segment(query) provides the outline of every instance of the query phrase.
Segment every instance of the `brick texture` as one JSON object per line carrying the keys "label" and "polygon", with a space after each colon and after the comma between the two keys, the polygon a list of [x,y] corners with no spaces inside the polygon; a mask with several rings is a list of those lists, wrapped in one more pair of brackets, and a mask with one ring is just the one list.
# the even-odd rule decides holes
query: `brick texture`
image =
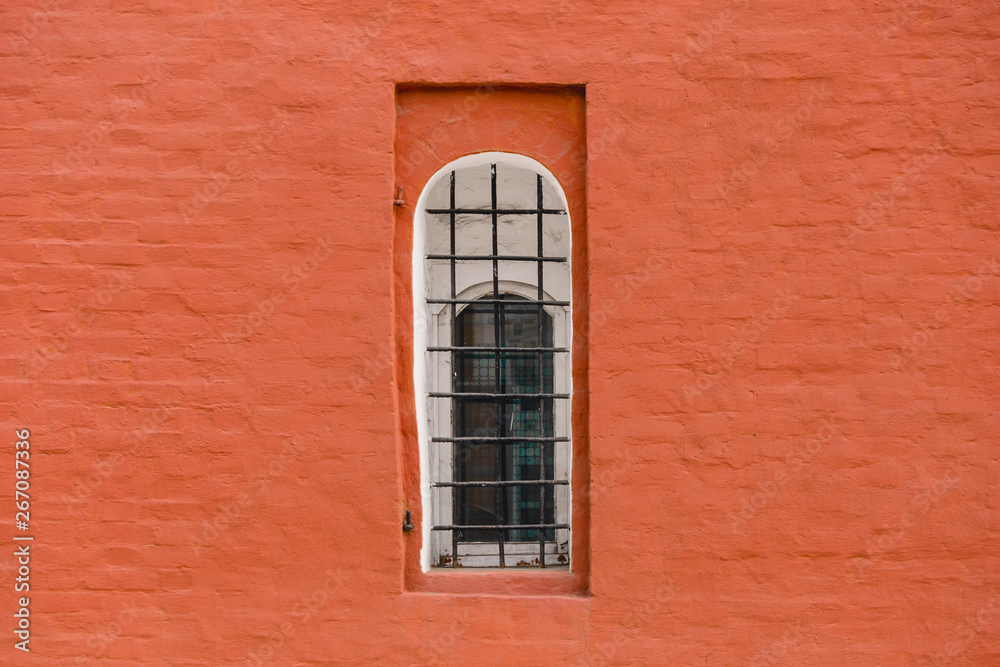
{"label": "brick texture", "polygon": [[[13,532],[14,431],[32,430],[32,654],[13,650],[14,546],[4,548],[0,664],[161,665],[487,664],[494,665],[838,665],[1000,664],[999,372],[996,344],[1000,331],[1000,109],[1000,5],[994,2],[864,3],[722,2],[265,3],[254,0],[147,4],[46,1],[9,8],[0,20],[0,392],[4,524]],[[395,209],[397,84],[585,87],[586,335],[588,457],[589,557],[584,590],[541,595],[416,592],[404,577],[412,537],[400,531],[407,496],[404,436],[413,395],[399,382],[393,249],[402,221]]]}

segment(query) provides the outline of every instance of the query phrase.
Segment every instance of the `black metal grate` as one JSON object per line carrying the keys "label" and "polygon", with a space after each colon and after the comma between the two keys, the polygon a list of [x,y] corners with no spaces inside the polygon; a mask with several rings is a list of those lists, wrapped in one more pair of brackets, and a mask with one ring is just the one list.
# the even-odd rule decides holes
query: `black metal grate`
{"label": "black metal grate", "polygon": [[[496,542],[499,567],[505,567],[505,543],[538,542],[538,567],[546,567],[546,543],[556,542],[556,529],[569,529],[570,525],[556,522],[555,487],[570,484],[567,479],[555,479],[555,443],[570,442],[568,437],[555,435],[554,400],[569,400],[570,395],[555,392],[555,354],[569,354],[569,348],[553,346],[553,321],[545,306],[570,306],[569,302],[544,299],[544,265],[548,262],[566,262],[568,258],[543,255],[544,215],[566,215],[565,209],[545,209],[542,176],[537,174],[537,201],[535,209],[499,209],[497,191],[497,164],[490,165],[491,206],[487,208],[456,208],[456,171],[450,173],[450,207],[445,209],[425,209],[428,214],[449,216],[449,253],[425,255],[427,260],[450,262],[450,299],[427,299],[428,304],[446,304],[450,308],[451,346],[429,346],[427,351],[452,355],[452,391],[428,393],[431,398],[451,399],[451,435],[431,437],[431,442],[451,444],[454,458],[454,481],[434,481],[431,486],[452,492],[452,523],[432,526],[433,531],[451,531],[451,566],[459,567],[459,542]],[[537,215],[537,255],[500,255],[498,241],[499,215]],[[488,216],[491,222],[492,246],[488,254],[456,254],[456,215]],[[458,262],[488,262],[492,264],[492,293],[478,299],[457,299],[456,268]],[[537,298],[531,299],[500,292],[500,262],[533,262],[537,264]]]}

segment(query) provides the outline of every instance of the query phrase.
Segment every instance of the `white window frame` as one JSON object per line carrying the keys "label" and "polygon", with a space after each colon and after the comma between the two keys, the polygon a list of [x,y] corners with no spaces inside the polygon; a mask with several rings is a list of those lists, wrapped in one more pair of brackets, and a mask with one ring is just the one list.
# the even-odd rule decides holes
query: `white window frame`
{"label": "white window frame", "polygon": [[[558,288],[569,296],[572,291],[572,228],[566,196],[559,182],[549,170],[529,157],[512,153],[488,152],[462,157],[444,166],[429,179],[416,204],[413,231],[414,381],[420,466],[420,486],[424,518],[422,522],[421,569],[426,572],[444,556],[453,556],[450,531],[433,531],[431,526],[452,524],[452,498],[450,493],[432,490],[432,481],[452,481],[454,453],[452,443],[431,443],[432,435],[450,434],[452,401],[427,397],[429,392],[452,392],[451,354],[427,351],[428,346],[447,346],[451,344],[451,312],[447,304],[427,304],[428,292],[425,258],[428,220],[425,211],[429,195],[443,178],[449,177],[451,172],[491,164],[528,170],[540,175],[560,200],[554,205],[545,206],[565,210],[566,284],[560,282]],[[554,435],[570,437],[569,442],[554,442],[553,464],[555,479],[572,479],[572,449],[571,400],[554,400]],[[530,300],[537,299],[537,266],[526,262],[524,269],[513,272],[515,280],[499,280],[499,292],[522,296]],[[572,306],[543,306],[552,321],[554,347],[572,348]],[[495,567],[496,558],[488,555],[496,550],[495,543],[459,542],[459,553],[464,567]],[[572,354],[554,354],[553,393],[572,394]],[[555,522],[570,525],[572,518],[572,484],[555,485]],[[571,559],[571,529],[556,529],[555,542],[546,543],[546,561],[555,567],[559,554]],[[537,557],[539,544],[534,542],[505,542],[505,554],[511,556],[509,565],[518,565],[518,556]],[[493,293],[491,281],[466,286],[456,295],[456,299],[476,299]],[[571,301],[571,297],[558,299],[546,288],[545,299]],[[500,276],[511,277],[509,266]],[[465,306],[456,306],[456,316]]]}

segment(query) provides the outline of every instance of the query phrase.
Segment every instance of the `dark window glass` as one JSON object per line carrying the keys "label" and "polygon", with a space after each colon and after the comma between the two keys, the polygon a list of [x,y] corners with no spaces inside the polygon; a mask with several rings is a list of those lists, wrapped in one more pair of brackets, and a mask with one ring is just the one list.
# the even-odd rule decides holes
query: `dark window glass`
{"label": "dark window glass", "polygon": [[[521,351],[517,348],[552,347],[552,318],[542,310],[540,327],[538,305],[518,304],[521,297],[502,294],[499,306],[489,303],[468,305],[457,317],[457,344],[464,347],[499,347],[502,351],[455,352],[454,392],[497,392],[497,364],[500,368],[499,391],[506,394],[553,393],[553,356],[551,352]],[[455,443],[455,481],[529,480],[553,479],[553,442],[513,442]],[[500,488],[464,487],[458,490],[454,522],[461,525],[554,523],[554,488],[550,485],[515,485]],[[455,435],[463,437],[553,437],[553,398],[512,398],[498,400],[461,399],[456,417]],[[497,542],[496,530],[467,530],[460,533],[459,540],[469,542]],[[538,541],[542,537],[536,529],[505,530],[505,541]],[[495,318],[500,318],[500,340],[496,341]],[[554,530],[545,530],[545,540],[554,541]],[[541,516],[541,492],[545,494],[545,517]]]}

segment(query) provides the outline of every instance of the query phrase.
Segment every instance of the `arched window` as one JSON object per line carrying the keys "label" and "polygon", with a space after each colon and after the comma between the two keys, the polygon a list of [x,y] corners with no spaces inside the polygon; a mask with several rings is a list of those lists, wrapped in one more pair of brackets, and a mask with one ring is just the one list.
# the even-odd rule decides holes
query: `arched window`
{"label": "arched window", "polygon": [[554,178],[542,165],[521,155],[486,153],[460,158],[437,173],[427,185],[418,202],[414,228],[415,385],[421,458],[421,481],[424,512],[422,564],[427,567],[567,566],[570,558],[571,372],[571,297],[570,224],[566,199]]}

